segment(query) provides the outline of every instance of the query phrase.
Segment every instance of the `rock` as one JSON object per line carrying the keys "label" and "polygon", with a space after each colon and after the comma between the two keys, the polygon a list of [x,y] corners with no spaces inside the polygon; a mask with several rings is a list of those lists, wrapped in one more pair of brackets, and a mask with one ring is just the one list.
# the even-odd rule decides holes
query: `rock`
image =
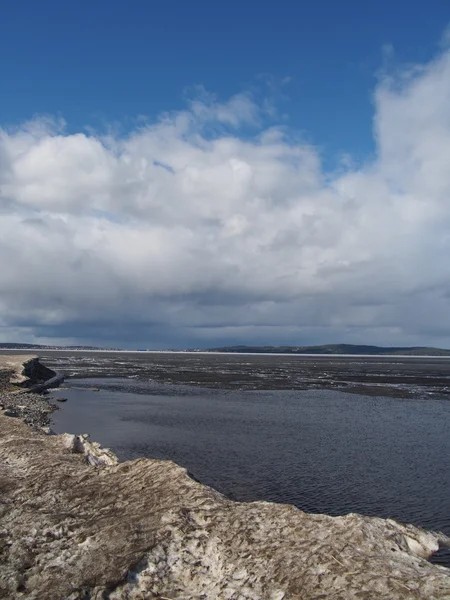
{"label": "rock", "polygon": [[42,427],[41,426],[41,430],[44,434],[49,435],[56,435],[56,434],[50,427],[46,426]]}
{"label": "rock", "polygon": [[61,397],[57,397],[56,400],[57,401],[61,403],[63,403],[67,401],[67,398]]}
{"label": "rock", "polygon": [[55,378],[58,374],[41,364],[39,358],[34,355],[11,355],[0,355],[0,370],[9,372],[9,379],[10,383],[26,388],[31,388],[35,386],[41,385]]}
{"label": "rock", "polygon": [[3,413],[4,415],[10,417],[19,417],[20,415],[19,411],[18,411],[14,409],[8,408],[3,411]]}
{"label": "rock", "polygon": [[62,379],[62,374],[57,374],[40,363],[37,357],[26,355],[0,355],[0,405],[7,408],[6,416],[20,417],[32,427],[38,429],[49,424],[50,420],[49,416],[57,407],[49,402],[42,394],[36,394],[33,390],[39,390],[44,393],[47,387],[57,380]]}
{"label": "rock", "polygon": [[84,454],[86,458],[87,463],[93,466],[117,465],[119,461],[115,454],[107,448],[102,448],[98,443],[88,441],[89,434],[74,435],[65,433],[61,436],[64,447],[73,453]]}

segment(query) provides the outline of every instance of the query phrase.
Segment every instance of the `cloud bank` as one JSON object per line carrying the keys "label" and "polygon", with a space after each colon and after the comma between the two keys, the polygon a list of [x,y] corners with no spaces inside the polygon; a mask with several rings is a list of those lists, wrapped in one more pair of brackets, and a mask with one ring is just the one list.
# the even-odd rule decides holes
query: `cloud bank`
{"label": "cloud bank", "polygon": [[39,118],[14,129],[0,129],[0,340],[88,343],[134,347],[206,346],[224,343],[318,343],[338,341],[390,344],[432,344],[450,347],[450,53],[446,50],[429,64],[411,67],[381,79],[374,93],[375,156],[361,167],[344,164],[336,173],[324,173],[319,152],[285,126],[265,126],[264,109],[243,93],[222,104],[210,96],[192,101],[183,112],[163,115],[157,122],[138,127],[128,135],[67,133],[63,122]]}

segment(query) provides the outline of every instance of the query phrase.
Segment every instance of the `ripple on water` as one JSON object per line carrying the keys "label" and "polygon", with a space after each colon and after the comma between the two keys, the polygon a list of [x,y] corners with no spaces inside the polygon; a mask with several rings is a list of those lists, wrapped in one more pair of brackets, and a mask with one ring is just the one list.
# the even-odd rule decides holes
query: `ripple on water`
{"label": "ripple on water", "polygon": [[[353,512],[393,518],[450,534],[450,518],[448,499],[450,495],[448,422],[450,418],[450,402],[434,397],[409,399],[351,394],[328,390],[272,390],[212,389],[117,377],[106,379],[88,379],[68,381],[72,388],[61,393],[69,400],[62,409],[53,414],[57,431],[89,431],[93,438],[110,447],[124,460],[142,456],[173,460],[183,465],[199,480],[238,500],[267,500],[294,504],[304,510],[335,515]],[[441,552],[436,560],[449,565],[448,554]],[[100,393],[88,388],[101,387]]]}

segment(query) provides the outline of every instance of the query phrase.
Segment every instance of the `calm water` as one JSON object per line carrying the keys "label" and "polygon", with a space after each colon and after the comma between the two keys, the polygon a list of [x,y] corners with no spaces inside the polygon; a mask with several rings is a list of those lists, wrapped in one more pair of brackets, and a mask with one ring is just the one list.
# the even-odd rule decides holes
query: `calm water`
{"label": "calm water", "polygon": [[[53,416],[56,431],[89,432],[94,439],[111,448],[123,459],[142,457],[170,459],[184,466],[199,480],[238,500],[262,499],[294,504],[303,510],[337,515],[354,512],[397,519],[450,534],[450,401],[438,393],[430,395],[429,389],[415,392],[404,397],[389,397],[342,392],[331,389],[246,389],[244,384],[235,389],[210,389],[206,387],[165,383],[150,378],[148,365],[143,377],[131,369],[119,373],[128,377],[73,378],[68,381],[70,387],[54,393],[69,399]],[[444,551],[437,561],[450,566],[450,555]]]}

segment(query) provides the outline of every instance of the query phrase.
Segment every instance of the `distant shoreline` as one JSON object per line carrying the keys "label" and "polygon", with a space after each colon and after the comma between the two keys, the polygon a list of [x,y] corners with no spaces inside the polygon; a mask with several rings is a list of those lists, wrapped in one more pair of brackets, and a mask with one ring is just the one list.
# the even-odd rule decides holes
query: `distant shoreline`
{"label": "distant shoreline", "polygon": [[427,346],[379,346],[367,344],[334,344],[312,345],[234,345],[203,348],[192,347],[183,349],[158,349],[138,348],[132,349],[106,348],[91,346],[76,345],[58,346],[21,343],[14,343],[3,342],[0,347],[0,351],[33,351],[84,352],[109,352],[147,353],[228,354],[263,355],[335,356],[340,357],[346,356],[353,357],[357,356],[366,357],[380,356],[391,357],[445,357],[450,358],[450,349],[439,348]]}
{"label": "distant shoreline", "polygon": [[[366,354],[355,354],[345,353],[341,354],[329,353],[317,353],[275,352],[261,352],[200,350],[130,350],[126,349],[120,350],[98,349],[80,349],[58,348],[36,348],[34,352],[83,353],[134,354],[181,354],[198,355],[196,354],[221,355],[258,356],[274,356],[305,357],[315,358],[319,359],[324,358],[374,358],[415,359],[419,358],[440,359],[450,359],[450,350],[448,355],[418,354],[386,354],[382,353]],[[15,353],[29,352],[28,348],[6,348],[0,347],[0,352]]]}

